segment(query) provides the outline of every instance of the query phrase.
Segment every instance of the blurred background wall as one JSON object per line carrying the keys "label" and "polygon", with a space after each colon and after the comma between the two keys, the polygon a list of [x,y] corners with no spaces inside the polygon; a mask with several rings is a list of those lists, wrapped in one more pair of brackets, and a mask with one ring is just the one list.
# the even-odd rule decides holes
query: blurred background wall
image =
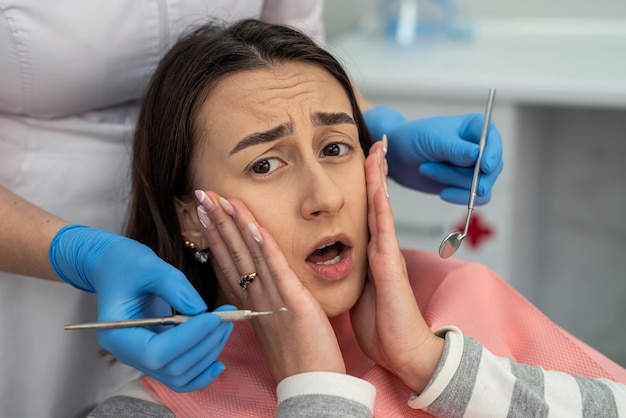
{"label": "blurred background wall", "polygon": [[[605,18],[609,19],[626,18],[626,0],[527,0],[523,1],[515,0],[460,0],[455,3],[462,15],[480,18],[498,17],[499,18]],[[362,21],[376,14],[376,10],[382,0],[327,0],[324,16],[328,37],[332,38],[352,28]]]}

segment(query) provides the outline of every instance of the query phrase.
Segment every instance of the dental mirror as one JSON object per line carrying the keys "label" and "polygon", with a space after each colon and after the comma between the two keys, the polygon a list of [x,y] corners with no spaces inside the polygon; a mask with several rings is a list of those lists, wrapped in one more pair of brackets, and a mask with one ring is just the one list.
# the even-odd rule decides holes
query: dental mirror
{"label": "dental mirror", "polygon": [[448,258],[456,252],[460,246],[463,240],[467,235],[470,223],[471,215],[473,211],[480,172],[480,166],[489,130],[492,109],[495,96],[495,89],[491,88],[489,91],[484,120],[479,141],[479,153],[475,163],[469,198],[467,214],[463,233],[459,232],[453,232],[447,235],[440,244],[439,251],[440,258]]}

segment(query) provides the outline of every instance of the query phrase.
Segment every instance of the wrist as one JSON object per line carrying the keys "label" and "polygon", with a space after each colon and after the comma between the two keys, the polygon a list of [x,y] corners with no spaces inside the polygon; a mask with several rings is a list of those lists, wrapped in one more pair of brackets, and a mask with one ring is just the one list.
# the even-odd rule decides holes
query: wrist
{"label": "wrist", "polygon": [[445,339],[431,333],[426,340],[420,347],[420,355],[415,357],[414,363],[408,367],[404,368],[398,375],[403,382],[413,391],[419,394],[425,389],[432,378],[440,362],[445,346]]}
{"label": "wrist", "polygon": [[445,326],[435,331],[435,334],[445,338],[444,352],[442,353],[441,358],[432,378],[421,392],[414,392],[409,400],[408,405],[414,409],[425,409],[442,395],[442,394],[449,386],[459,369],[465,349],[464,346],[464,338],[462,333],[456,326]]}
{"label": "wrist", "polygon": [[93,243],[93,233],[98,231],[88,226],[73,224],[65,226],[58,231],[52,240],[49,251],[49,260],[52,267],[56,274],[65,282],[80,290],[88,292],[96,292],[95,288],[88,278],[86,272],[89,268],[89,261],[93,256],[91,248]]}
{"label": "wrist", "polygon": [[270,360],[272,367],[272,371],[275,381],[279,382],[292,376],[310,373],[331,373],[339,375],[346,375],[347,372],[343,358],[339,351],[337,356],[324,355],[323,357],[312,355],[306,355],[306,357],[293,358],[285,362],[288,356],[283,354],[280,362]]}

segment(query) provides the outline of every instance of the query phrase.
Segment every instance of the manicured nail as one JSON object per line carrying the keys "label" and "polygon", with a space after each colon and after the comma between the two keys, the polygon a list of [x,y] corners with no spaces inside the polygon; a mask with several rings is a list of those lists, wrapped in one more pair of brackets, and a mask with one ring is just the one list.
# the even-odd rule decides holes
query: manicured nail
{"label": "manicured nail", "polygon": [[385,133],[382,137],[383,149],[384,156],[385,155],[387,154],[388,146],[388,140],[386,134]]}
{"label": "manicured nail", "polygon": [[212,200],[208,197],[204,191],[200,190],[196,190],[194,193],[198,201],[208,208],[210,210],[212,210],[215,206],[215,205]]}
{"label": "manicured nail", "polygon": [[203,202],[206,196],[205,192],[201,190],[195,190],[194,193],[196,197],[199,202]]}
{"label": "manicured nail", "polygon": [[228,200],[220,196],[218,199],[218,201],[220,205],[224,210],[228,214],[233,217],[235,216],[235,211],[234,209]]}
{"label": "manicured nail", "polygon": [[248,227],[253,238],[256,242],[260,244],[263,242],[262,237],[256,225],[252,222],[248,223]]}
{"label": "manicured nail", "polygon": [[204,207],[200,205],[198,206],[197,207],[197,212],[199,220],[202,225],[205,229],[208,229],[212,224],[211,220],[210,220],[206,211]]}

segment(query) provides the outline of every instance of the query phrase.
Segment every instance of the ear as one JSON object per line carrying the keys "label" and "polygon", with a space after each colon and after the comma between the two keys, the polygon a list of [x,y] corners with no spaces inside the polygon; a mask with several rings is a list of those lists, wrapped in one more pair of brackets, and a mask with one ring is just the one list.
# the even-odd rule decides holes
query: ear
{"label": "ear", "polygon": [[181,236],[185,241],[189,241],[193,243],[201,250],[208,247],[208,240],[206,237],[205,229],[200,222],[197,213],[197,207],[198,203],[194,200],[188,202],[184,202],[178,198],[174,198],[174,200],[177,216],[179,223]]}

